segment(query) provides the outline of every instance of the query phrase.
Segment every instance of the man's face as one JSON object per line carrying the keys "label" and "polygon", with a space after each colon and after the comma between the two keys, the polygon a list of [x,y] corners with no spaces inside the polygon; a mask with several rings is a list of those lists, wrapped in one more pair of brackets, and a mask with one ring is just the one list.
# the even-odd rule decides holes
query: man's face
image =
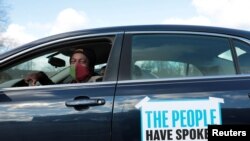
{"label": "man's face", "polygon": [[88,59],[84,54],[80,53],[74,53],[70,61],[70,64],[73,65],[80,64],[84,66],[89,66],[89,60]]}

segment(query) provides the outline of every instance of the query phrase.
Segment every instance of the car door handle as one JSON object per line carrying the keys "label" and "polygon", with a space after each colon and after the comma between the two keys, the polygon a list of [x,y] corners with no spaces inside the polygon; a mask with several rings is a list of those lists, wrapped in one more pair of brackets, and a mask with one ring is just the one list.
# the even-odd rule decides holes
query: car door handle
{"label": "car door handle", "polygon": [[77,99],[75,100],[70,100],[66,101],[65,105],[68,107],[83,106],[94,106],[103,105],[105,104],[105,100],[103,99]]}

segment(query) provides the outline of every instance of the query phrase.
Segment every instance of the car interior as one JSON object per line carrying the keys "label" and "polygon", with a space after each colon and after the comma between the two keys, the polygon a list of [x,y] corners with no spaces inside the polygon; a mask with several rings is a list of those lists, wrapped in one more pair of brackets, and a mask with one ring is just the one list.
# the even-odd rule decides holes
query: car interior
{"label": "car interior", "polygon": [[[113,37],[105,37],[101,38],[84,40],[81,40],[66,42],[50,46],[51,49],[42,50],[38,53],[35,51],[31,53],[26,56],[24,55],[22,59],[11,65],[7,66],[0,70],[0,76],[6,76],[4,77],[0,77],[1,81],[0,82],[0,88],[17,87],[24,86],[28,86],[28,84],[24,82],[23,78],[29,73],[33,72],[42,71],[56,84],[64,84],[70,82],[69,77],[69,60],[70,56],[75,49],[90,49],[94,52],[96,57],[95,66],[95,75],[99,75],[100,68],[107,65],[108,60],[109,56],[112,46]],[[102,79],[97,81],[105,81],[105,74]],[[37,85],[41,85],[38,82]],[[46,48],[48,47],[43,47]]]}

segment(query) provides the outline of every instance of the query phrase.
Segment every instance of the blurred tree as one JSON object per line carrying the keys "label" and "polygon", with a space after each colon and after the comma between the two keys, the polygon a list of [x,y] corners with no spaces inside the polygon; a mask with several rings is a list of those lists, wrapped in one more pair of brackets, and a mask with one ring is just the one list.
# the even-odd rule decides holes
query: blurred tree
{"label": "blurred tree", "polygon": [[4,52],[5,52],[11,48],[12,45],[13,47],[16,43],[16,42],[7,37],[4,36],[4,32],[5,32],[9,24],[9,17],[8,13],[9,9],[10,8],[8,4],[7,5],[5,0],[0,0],[0,54]]}
{"label": "blurred tree", "polygon": [[8,5],[4,3],[6,2],[4,0],[0,0],[0,32],[1,32],[5,31],[9,23],[9,19],[7,9],[8,11]]}

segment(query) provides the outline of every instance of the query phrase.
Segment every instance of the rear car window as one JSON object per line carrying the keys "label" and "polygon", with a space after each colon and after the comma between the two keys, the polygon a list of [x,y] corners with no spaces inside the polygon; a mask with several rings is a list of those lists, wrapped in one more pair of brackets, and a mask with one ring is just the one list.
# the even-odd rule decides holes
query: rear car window
{"label": "rear car window", "polygon": [[146,35],[134,35],[132,38],[132,51],[131,74],[131,79],[149,79],[168,78],[183,77],[208,76],[225,75],[229,75],[236,74],[232,54],[230,47],[229,40],[226,38],[210,36],[200,35],[193,35],[163,34],[148,34]]}

